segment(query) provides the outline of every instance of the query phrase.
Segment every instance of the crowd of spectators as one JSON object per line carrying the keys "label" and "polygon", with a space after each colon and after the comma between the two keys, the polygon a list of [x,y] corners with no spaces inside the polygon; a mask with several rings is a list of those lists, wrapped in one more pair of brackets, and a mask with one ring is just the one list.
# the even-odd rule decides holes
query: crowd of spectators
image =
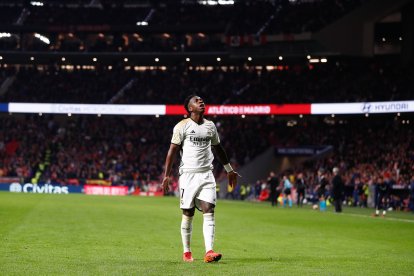
{"label": "crowd of spectators", "polygon": [[[329,155],[316,159],[311,159],[303,163],[298,164],[284,171],[276,171],[280,182],[278,192],[282,198],[283,192],[283,176],[287,176],[293,185],[293,194],[296,198],[296,180],[299,173],[304,175],[306,190],[306,199],[309,203],[318,204],[320,199],[319,193],[321,172],[328,181],[328,185],[324,198],[328,200],[332,199],[331,191],[332,171],[334,167],[338,168],[345,185],[343,198],[344,204],[356,207],[372,207],[375,202],[375,190],[378,183],[382,180],[389,188],[386,207],[396,210],[414,210],[414,139],[412,127],[404,123],[402,118],[389,116],[378,117],[380,118],[363,119],[353,117],[337,119],[325,119],[324,123],[313,120],[309,121],[305,120],[299,123],[298,127],[287,128],[282,125],[274,125],[268,134],[270,144],[276,147],[296,147],[306,145],[330,145],[334,148]],[[269,199],[270,194],[270,186],[269,179],[261,179],[254,183],[243,183],[233,191],[228,191],[225,198],[232,198],[264,201]]]}
{"label": "crowd of spectators", "polygon": [[[97,66],[93,70],[75,69],[64,69],[58,66],[11,66],[0,68],[0,84],[10,77],[16,77],[5,94],[0,95],[0,102],[37,102],[143,104],[179,104],[189,94],[201,95],[208,104],[233,104],[351,102],[403,100],[412,100],[414,72],[412,68],[381,61],[355,61],[338,59],[324,64],[288,64],[281,61],[278,67],[271,70],[263,66],[218,66],[209,68],[185,65],[139,71],[123,65],[113,67]],[[27,33],[13,34],[3,33],[0,42],[0,50],[115,52],[163,51],[220,51],[228,47],[223,36],[261,34],[293,34],[317,31],[359,6],[365,0],[339,1],[332,0],[312,1],[237,1],[233,6],[204,6],[192,1],[181,5],[163,4],[157,1],[131,7],[122,6],[124,2],[112,5],[107,1],[94,1],[104,5],[88,5],[90,1],[67,1],[58,4],[47,0],[44,6],[38,7],[21,2],[0,6],[0,24],[62,28],[76,25],[131,26],[144,22],[150,27],[197,27],[209,29],[208,33],[142,33],[104,31],[100,33],[70,32],[45,32],[51,43],[47,44]],[[11,115],[1,114],[0,119],[0,177],[18,177],[23,182],[82,185],[91,180],[98,180],[111,185],[126,185],[145,190],[151,185],[158,188],[172,129],[181,117],[113,117]],[[332,145],[333,151],[330,155],[278,173],[288,175],[294,184],[297,173],[303,173],[306,179],[308,199],[317,201],[318,169],[325,168],[328,179],[333,167],[339,167],[346,186],[346,200],[350,205],[366,207],[369,191],[381,176],[389,185],[404,189],[413,184],[414,158],[413,130],[399,118],[388,115],[362,119],[353,117],[337,119],[305,118],[292,127],[286,125],[286,120],[269,117],[214,117],[223,144],[236,167],[243,166],[269,147],[283,147],[307,145]],[[241,183],[231,197],[259,199],[268,188],[266,179],[255,183]],[[396,209],[407,205],[402,196],[394,194],[389,201]],[[221,166],[215,166],[215,173],[218,177],[223,174]],[[128,84],[128,88],[119,93]]]}
{"label": "crowd of spectators", "polygon": [[[159,179],[164,163],[165,155],[169,145],[173,127],[182,117],[166,117],[160,118],[152,117],[88,117],[82,116],[70,118],[66,118],[59,116],[33,116],[3,115],[0,120],[2,127],[0,131],[0,177],[19,177],[23,181],[33,181],[37,183],[84,184],[90,179],[108,180],[112,185],[136,185],[140,186],[156,181],[159,185]],[[247,126],[241,120],[229,119],[217,121],[217,126],[224,139],[223,143],[235,163],[242,165],[266,148],[268,144],[264,126],[260,123]],[[236,128],[242,134],[236,140],[230,139],[234,134],[230,131]],[[249,142],[256,145],[251,148],[241,146]],[[40,170],[41,174],[36,175]]]}
{"label": "crowd of spectators", "polygon": [[217,34],[213,34],[207,35],[203,33],[177,34],[168,33],[154,34],[140,34],[136,32],[127,33],[121,32],[106,33],[102,32],[91,33],[71,32],[69,33],[56,33],[44,34],[44,37],[48,39],[50,43],[45,43],[41,40],[35,37],[33,33],[21,34],[22,35],[10,34],[10,37],[5,37],[0,40],[0,50],[15,51],[15,50],[24,51],[51,52],[88,52],[92,53],[99,52],[131,53],[144,52],[189,52],[226,51],[230,46],[226,43],[223,35]]}
{"label": "crowd of spectators", "polygon": [[[229,103],[233,104],[304,103],[333,102],[350,102],[408,100],[412,99],[414,71],[410,66],[404,67],[392,63],[371,61],[332,61],[325,64],[311,65],[287,65],[275,70],[268,70],[264,67],[257,68],[253,66],[215,67],[210,70],[202,70],[198,67],[182,66],[172,66],[165,69],[155,69],[136,72],[132,67],[126,71],[124,66],[115,67],[110,70],[106,68],[91,70],[76,70],[70,71],[56,67],[43,67],[41,71],[35,67],[22,67],[15,73],[16,79],[6,94],[0,97],[0,102],[53,102],[76,103],[108,103],[112,98],[116,99],[111,103],[122,104],[179,104],[181,100],[191,93],[201,95],[208,104],[218,104]],[[122,94],[117,94],[126,84],[131,84]],[[7,68],[8,75],[14,70]],[[3,68],[0,73],[7,70]]]}
{"label": "crowd of spectators", "polygon": [[4,102],[41,102],[56,103],[60,102],[71,103],[105,103],[133,77],[130,71],[106,70],[101,71],[81,70],[72,72],[64,70],[56,70],[52,67],[44,71],[39,71],[33,68],[23,69],[19,70],[16,75],[16,79],[6,95],[0,100]]}
{"label": "crowd of spectators", "polygon": [[[108,181],[112,185],[131,185],[144,190],[151,184],[160,188],[160,180],[173,126],[182,118],[178,117],[154,117],[150,116],[128,117],[105,116],[101,117],[74,116],[2,115],[0,119],[2,127],[0,131],[0,177],[19,177],[21,181],[80,185],[87,183],[91,179]],[[273,118],[269,116],[233,117],[220,117],[212,118],[216,123],[224,147],[227,151],[232,163],[237,167],[247,164],[255,157],[270,147],[295,147],[303,145],[332,145],[333,151],[329,156],[302,164],[283,173],[294,175],[298,172],[304,172],[309,195],[315,192],[318,181],[316,171],[320,168],[325,168],[328,173],[334,166],[339,167],[346,183],[349,201],[356,205],[364,205],[363,196],[366,188],[374,183],[380,175],[392,184],[406,189],[410,183],[414,169],[414,150],[413,131],[408,124],[401,124],[401,118],[387,115],[362,119],[355,117],[333,119],[334,123],[318,118],[301,119],[295,127],[287,127],[286,120]],[[240,183],[242,187],[248,184],[256,193],[265,181],[256,183]],[[219,179],[223,168],[216,163],[215,172]]]}

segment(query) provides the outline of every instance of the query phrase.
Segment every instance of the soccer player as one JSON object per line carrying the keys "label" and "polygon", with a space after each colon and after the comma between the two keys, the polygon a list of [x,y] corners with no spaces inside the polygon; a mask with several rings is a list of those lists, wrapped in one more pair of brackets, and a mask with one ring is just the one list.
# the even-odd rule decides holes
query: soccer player
{"label": "soccer player", "polygon": [[168,192],[171,179],[172,164],[177,153],[180,152],[181,160],[179,170],[180,206],[182,210],[181,233],[184,252],[183,255],[183,260],[192,263],[193,259],[190,245],[192,233],[192,224],[195,208],[203,212],[203,233],[206,252],[204,258],[204,262],[212,262],[221,260],[222,254],[214,252],[213,248],[215,233],[215,224],[214,211],[216,203],[216,182],[212,170],[213,168],[212,163],[214,158],[212,148],[220,162],[224,167],[228,175],[229,185],[234,188],[237,184],[237,179],[238,173],[233,170],[226,153],[220,143],[218,132],[214,123],[204,118],[205,106],[203,99],[195,95],[191,95],[184,101],[184,106],[190,117],[181,121],[174,127],[170,148],[166,156],[164,176],[162,183],[164,191]]}

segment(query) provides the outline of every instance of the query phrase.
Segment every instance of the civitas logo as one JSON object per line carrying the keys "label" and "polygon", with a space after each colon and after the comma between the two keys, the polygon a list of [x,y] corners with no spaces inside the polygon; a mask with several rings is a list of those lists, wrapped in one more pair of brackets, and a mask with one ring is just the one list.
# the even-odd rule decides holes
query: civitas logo
{"label": "civitas logo", "polygon": [[56,186],[48,184],[42,185],[36,185],[31,183],[27,183],[23,185],[22,185],[18,183],[12,183],[9,188],[10,192],[20,192],[29,193],[54,194],[68,194],[69,192],[68,187],[62,186]]}
{"label": "civitas logo", "polygon": [[363,113],[369,113],[371,110],[372,104],[370,103],[363,103],[362,110]]}
{"label": "civitas logo", "polygon": [[21,184],[17,183],[13,183],[9,186],[9,190],[10,192],[14,192],[18,193],[22,192],[22,191],[23,188]]}

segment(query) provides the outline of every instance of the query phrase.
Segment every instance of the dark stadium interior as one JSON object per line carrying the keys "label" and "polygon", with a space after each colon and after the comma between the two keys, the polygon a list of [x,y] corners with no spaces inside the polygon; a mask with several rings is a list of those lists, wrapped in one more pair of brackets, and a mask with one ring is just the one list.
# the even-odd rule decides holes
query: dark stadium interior
{"label": "dark stadium interior", "polygon": [[[374,1],[364,0],[339,1],[335,0],[289,0],[236,1],[228,5],[207,5],[207,1],[153,1],[149,0],[97,1],[66,0],[62,1],[14,1],[0,0],[0,102],[111,104],[181,104],[188,94],[198,94],[209,104],[279,104],[414,101],[414,5],[408,1],[398,0],[393,5],[381,0],[376,13],[366,11]],[[162,171],[174,124],[183,117],[176,116],[118,116],[30,114],[16,114],[4,112],[0,114],[0,178],[17,177],[22,182],[51,183],[63,185],[83,185],[90,179],[107,180],[113,185],[125,185],[145,190],[151,184],[159,190]],[[414,161],[413,111],[405,113],[312,116],[214,116],[223,144],[236,167],[244,167],[269,148],[311,145],[329,145],[334,147],[331,155],[294,166],[286,170],[291,174],[305,172],[312,195],[318,169],[340,167],[351,193],[356,184],[361,191],[365,185],[374,185],[379,176],[386,176],[389,183],[406,190],[413,181]],[[216,166],[215,172],[218,179],[224,178],[221,166]],[[257,179],[258,183],[241,183],[254,188],[266,179]],[[408,192],[398,203],[407,207]],[[341,33],[347,25],[350,31]],[[361,26],[371,26],[360,32]]]}

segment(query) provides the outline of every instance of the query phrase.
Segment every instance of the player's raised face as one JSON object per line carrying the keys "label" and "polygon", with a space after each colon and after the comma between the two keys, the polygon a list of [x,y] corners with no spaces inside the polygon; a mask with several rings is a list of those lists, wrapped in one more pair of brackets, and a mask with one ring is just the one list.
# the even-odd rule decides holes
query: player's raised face
{"label": "player's raised face", "polygon": [[202,98],[198,96],[195,96],[190,100],[189,105],[189,110],[190,112],[203,113],[205,110],[205,106],[204,102]]}

